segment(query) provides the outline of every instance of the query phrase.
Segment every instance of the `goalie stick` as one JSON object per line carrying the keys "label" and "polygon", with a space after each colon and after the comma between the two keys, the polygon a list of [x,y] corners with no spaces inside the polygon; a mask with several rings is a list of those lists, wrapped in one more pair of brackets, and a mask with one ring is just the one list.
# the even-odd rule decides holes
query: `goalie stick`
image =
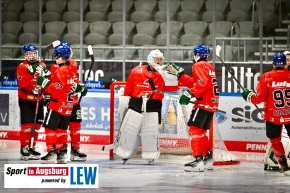
{"label": "goalie stick", "polygon": [[[250,121],[251,123],[252,120],[241,116],[229,113],[223,110],[218,109],[210,106],[208,105],[199,104],[191,101],[189,101],[189,102],[198,106],[203,107],[210,110],[215,110],[226,115],[233,116],[231,117],[242,119],[248,121]],[[149,81],[148,81],[151,88],[154,92],[167,96],[171,98],[173,98],[179,100],[180,98],[176,96],[160,91],[156,89],[154,82],[152,78],[150,78]]]}
{"label": "goalie stick", "polygon": [[[233,78],[242,89],[244,92],[245,90],[245,89],[241,84],[236,78],[230,70],[228,66],[224,63],[220,56],[221,47],[222,46],[218,45],[216,47],[216,55],[224,66],[225,66],[227,70],[231,75]],[[254,104],[254,105],[260,113],[262,117],[263,119],[264,117],[264,115],[263,114],[256,104]]]}
{"label": "goalie stick", "polygon": [[[90,68],[85,82],[85,86],[86,86],[91,72],[93,65],[95,61],[93,53],[93,50],[91,45],[88,45],[88,50],[91,60]],[[79,102],[81,102],[82,96],[82,94],[79,99]]]}

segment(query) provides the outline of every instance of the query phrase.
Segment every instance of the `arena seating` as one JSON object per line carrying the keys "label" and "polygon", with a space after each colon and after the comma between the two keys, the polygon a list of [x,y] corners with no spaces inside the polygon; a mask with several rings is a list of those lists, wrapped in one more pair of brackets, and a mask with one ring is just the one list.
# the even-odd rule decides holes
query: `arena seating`
{"label": "arena seating", "polygon": [[[212,46],[213,40],[212,20],[214,12],[216,24],[215,29],[216,36],[229,37],[257,37],[257,22],[253,28],[252,19],[258,22],[259,8],[259,1],[254,5],[252,0],[215,0],[216,10],[213,12],[213,0],[170,0],[170,11],[169,13],[171,25],[169,42],[171,45],[184,46],[195,46],[202,43]],[[27,42],[34,43],[39,41],[39,35],[43,38],[42,43],[45,44],[55,38],[64,39],[73,44],[79,44],[80,40],[80,0],[43,0],[42,15],[43,27],[42,34],[39,34],[38,26],[39,14],[39,0],[12,0],[3,3],[3,11],[2,18],[3,30],[2,43],[13,44],[17,43],[21,45]],[[134,52],[141,52],[139,46],[146,46],[150,45],[163,46],[167,46],[167,34],[166,30],[167,14],[167,0],[126,0],[126,44],[139,47]],[[123,44],[122,30],[123,18],[123,0],[83,0],[83,9],[84,30],[83,39],[85,44],[114,46]],[[265,32],[272,32],[278,23],[274,18],[277,13],[277,4],[273,4],[272,0],[265,0],[267,3],[263,6],[264,14]],[[119,49],[101,54],[100,56],[119,58]],[[236,21],[235,27],[232,34],[229,32]],[[184,52],[183,59],[189,57],[188,53]],[[10,28],[15,31],[6,30]]]}

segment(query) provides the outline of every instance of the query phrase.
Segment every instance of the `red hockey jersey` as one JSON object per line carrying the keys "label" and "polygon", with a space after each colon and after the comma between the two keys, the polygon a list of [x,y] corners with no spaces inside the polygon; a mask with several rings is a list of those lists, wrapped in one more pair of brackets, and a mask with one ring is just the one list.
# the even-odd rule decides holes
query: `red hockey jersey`
{"label": "red hockey jersey", "polygon": [[[71,59],[68,60],[71,71],[76,75],[78,75],[78,66],[77,62],[73,59],[69,58]],[[53,63],[51,66],[50,70],[52,75],[53,74],[54,74],[58,67],[59,67],[58,65]],[[79,104],[78,96],[75,92],[75,94],[70,97],[73,97],[74,98],[75,104]],[[80,83],[78,76],[76,76],[75,81],[75,83]]]}
{"label": "red hockey jersey", "polygon": [[256,89],[258,94],[252,96],[251,101],[254,104],[258,104],[264,101],[264,120],[277,124],[290,124],[290,73],[288,69],[276,70],[274,69],[270,71],[263,74],[260,79],[258,83]]}
{"label": "red hockey jersey", "polygon": [[[205,61],[200,61],[192,65],[192,77],[191,77],[184,73],[180,76],[179,81],[181,84],[189,88],[191,93],[197,98],[197,99],[195,103],[198,104],[207,105],[214,108],[218,108],[219,98],[219,90],[216,78],[215,71],[214,67],[209,62]],[[214,111],[216,110],[210,110],[206,108],[196,105],[195,104],[194,108],[202,108],[208,111],[216,112]]]}
{"label": "red hockey jersey", "polygon": [[[32,65],[26,60],[24,61],[18,65],[16,71],[17,71],[18,89],[18,97],[23,99],[33,101],[37,101],[37,99],[38,95],[33,93],[32,90],[37,87],[36,80],[36,78],[40,75],[36,73],[33,74],[33,75],[28,71],[28,67]],[[44,65],[42,66],[46,67],[46,65],[40,61],[38,61],[39,65]],[[42,94],[41,96],[40,94],[40,100],[44,99],[43,98]]]}
{"label": "red hockey jersey", "polygon": [[145,92],[152,93],[150,98],[148,99],[151,100],[158,100],[162,101],[164,95],[156,93],[153,92],[149,85],[148,81],[151,77],[152,78],[156,87],[156,89],[163,92],[168,91],[173,91],[177,90],[177,87],[166,87],[163,79],[159,72],[155,71],[149,71],[148,68],[150,68],[149,65],[141,65],[143,66],[138,66],[132,69],[130,72],[126,85],[124,92],[124,96],[130,96],[138,98],[140,98],[140,94],[144,93]]}
{"label": "red hockey jersey", "polygon": [[72,109],[75,103],[76,98],[75,95],[73,87],[74,87],[77,76],[73,71],[71,67],[72,66],[68,66],[64,65],[65,66],[58,67],[51,76],[50,80],[51,82],[47,88],[46,87],[45,92],[51,95],[50,103],[49,104],[48,109],[53,110],[65,116],[70,116],[72,112]]}

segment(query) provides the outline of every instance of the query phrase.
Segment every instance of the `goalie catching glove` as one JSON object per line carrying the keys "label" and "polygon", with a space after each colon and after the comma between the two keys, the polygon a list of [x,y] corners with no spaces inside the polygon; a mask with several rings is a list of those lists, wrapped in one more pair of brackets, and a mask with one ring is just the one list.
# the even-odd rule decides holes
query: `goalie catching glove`
{"label": "goalie catching glove", "polygon": [[251,98],[255,93],[253,91],[246,89],[245,88],[242,94],[242,98],[243,97],[245,101],[250,102],[251,102]]}
{"label": "goalie catching glove", "polygon": [[184,91],[184,92],[181,96],[179,102],[181,105],[188,105],[191,99],[196,97],[188,90]]}
{"label": "goalie catching glove", "polygon": [[170,65],[167,65],[166,69],[170,75],[171,74],[177,76],[178,79],[182,73],[183,74],[185,71],[183,68],[177,65],[173,64],[168,64]]}

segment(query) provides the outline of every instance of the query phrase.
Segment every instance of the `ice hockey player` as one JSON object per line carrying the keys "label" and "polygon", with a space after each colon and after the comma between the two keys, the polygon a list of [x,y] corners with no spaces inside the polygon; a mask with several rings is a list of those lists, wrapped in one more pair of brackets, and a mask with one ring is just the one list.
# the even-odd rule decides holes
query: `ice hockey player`
{"label": "ice hockey player", "polygon": [[[69,132],[71,140],[71,145],[70,160],[73,161],[86,161],[87,154],[80,152],[80,134],[82,118],[81,113],[81,109],[78,95],[73,95],[75,103],[74,104],[71,116],[70,115],[69,126]],[[72,71],[76,74],[78,74],[78,65],[76,61],[72,58],[72,53],[70,57],[67,61],[67,65],[69,65],[70,66]],[[51,73],[55,72],[59,65],[53,63],[50,69]],[[71,49],[70,45],[66,42],[67,41],[61,40],[59,46],[64,46],[64,45],[70,48]],[[82,97],[86,95],[88,90],[84,86],[84,91],[81,93]],[[77,84],[81,84],[80,83],[78,76],[75,80]]]}
{"label": "ice hockey player", "polygon": [[290,169],[288,165],[284,147],[281,140],[282,134],[283,125],[287,131],[289,137],[290,133],[290,113],[286,113],[289,111],[288,99],[288,95],[290,81],[289,70],[285,68],[286,64],[286,56],[281,52],[277,52],[273,57],[273,66],[274,68],[270,71],[263,74],[260,79],[256,87],[257,93],[247,89],[243,91],[242,95],[245,100],[254,104],[258,104],[264,101],[264,117],[266,124],[266,135],[270,140],[271,145],[274,152],[275,156],[278,160],[280,171],[285,175],[290,176]]}
{"label": "ice hockey player", "polygon": [[[18,101],[20,109],[21,120],[20,141],[21,148],[20,149],[20,159],[23,160],[36,159],[40,159],[40,153],[35,150],[35,146],[38,135],[39,130],[43,121],[44,116],[43,101],[43,95],[36,82],[38,76],[50,77],[50,71],[47,69],[45,64],[38,59],[38,51],[34,44],[25,44],[22,50],[25,60],[18,65],[17,69],[18,91],[18,95],[19,99]],[[32,130],[35,129],[34,134],[34,140],[32,149],[30,146]],[[36,106],[38,98],[39,93],[39,102],[37,116],[36,113]],[[34,128],[34,119],[36,115],[36,119],[35,128]]]}
{"label": "ice hockey player", "polygon": [[[278,160],[276,158],[272,149],[271,143],[269,142],[267,146],[266,155],[265,153],[264,160],[264,170],[278,170],[279,168]],[[284,133],[283,134],[283,129],[282,131],[282,143],[284,147],[288,165],[290,165],[290,140],[288,136]],[[288,51],[284,51],[283,53],[286,57],[286,64],[285,68],[289,70],[290,60],[290,52]],[[283,135],[284,134],[286,135]]]}
{"label": "ice hockey player", "polygon": [[67,62],[70,58],[71,50],[69,46],[64,45],[60,45],[55,48],[56,63],[59,67],[52,74],[50,79],[40,76],[37,79],[37,83],[46,93],[50,94],[50,101],[47,110],[43,125],[45,127],[46,141],[47,155],[41,157],[42,163],[67,163],[67,130],[69,121],[72,111],[74,103],[75,98],[70,96],[77,95],[78,92],[84,92],[84,85],[76,84],[77,74],[75,74],[71,67]]}
{"label": "ice hockey player", "polygon": [[160,154],[159,139],[159,131],[158,126],[161,122],[161,111],[163,95],[152,91],[148,83],[149,79],[152,79],[157,89],[162,92],[167,91],[172,91],[177,90],[177,78],[163,71],[165,65],[163,65],[164,58],[163,53],[156,49],[151,51],[147,57],[148,64],[144,65],[140,65],[132,69],[129,75],[124,92],[124,96],[130,97],[127,111],[122,122],[116,142],[115,153],[122,158],[124,163],[136,153],[141,141],[142,143],[142,158],[146,160],[150,163],[159,158]]}
{"label": "ice hockey player", "polygon": [[[177,76],[179,83],[189,88],[189,90],[184,91],[179,101],[181,105],[188,105],[190,101],[195,102],[188,123],[189,129],[188,131],[191,138],[191,143],[192,155],[194,156],[195,160],[186,164],[185,165],[185,171],[203,172],[205,169],[212,170],[213,168],[213,159],[212,148],[207,135],[206,134],[210,127],[213,120],[214,113],[218,106],[219,100],[219,92],[218,85],[216,79],[215,70],[212,64],[207,61],[210,53],[210,49],[207,45],[200,44],[193,49],[192,59],[194,63],[192,67],[192,77],[184,73],[184,69],[174,64],[170,64],[167,68],[168,72]],[[206,106],[213,108],[214,109],[207,108]]]}

